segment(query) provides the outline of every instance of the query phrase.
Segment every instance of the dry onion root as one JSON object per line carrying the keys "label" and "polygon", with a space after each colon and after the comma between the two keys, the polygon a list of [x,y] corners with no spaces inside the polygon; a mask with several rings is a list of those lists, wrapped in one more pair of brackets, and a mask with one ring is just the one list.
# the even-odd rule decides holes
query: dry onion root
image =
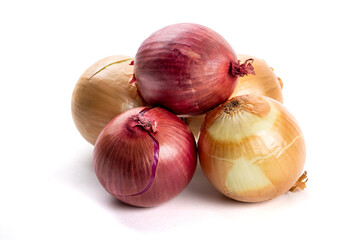
{"label": "dry onion root", "polygon": [[143,101],[137,92],[136,86],[129,83],[133,74],[133,67],[129,64],[134,60],[130,57],[117,55],[115,56],[110,56],[100,60],[88,68],[79,79],[75,87],[72,97],[72,115],[76,126],[82,136],[90,143],[94,145],[97,138],[101,131],[109,121],[119,114],[127,110],[144,105]]}
{"label": "dry onion root", "polygon": [[281,103],[270,98],[251,95],[242,95],[231,99],[206,114],[205,122],[202,127],[198,143],[199,158],[202,169],[210,183],[220,192],[228,197],[239,201],[250,202],[259,202],[274,198],[288,191],[298,182],[304,182],[298,180],[302,173],[305,161],[305,144],[303,135],[295,119],[285,108]]}
{"label": "dry onion root", "polygon": [[[246,61],[248,59],[253,59],[252,65],[255,71],[255,75],[249,74],[245,76],[238,78],[238,82],[235,89],[230,98],[246,94],[250,94],[254,95],[265,96],[272,98],[282,103],[283,103],[283,98],[282,91],[283,83],[281,79],[275,74],[273,68],[268,65],[263,59],[258,58],[248,55],[241,54],[237,54],[237,58],[242,62]],[[188,125],[197,140],[200,130],[201,126],[204,121],[205,114],[196,116],[188,117],[184,117],[183,119]]]}
{"label": "dry onion root", "polygon": [[307,171],[304,171],[304,172],[300,177],[296,183],[291,187],[289,191],[294,193],[300,191],[304,190],[306,188],[306,184],[308,180],[307,173]]}

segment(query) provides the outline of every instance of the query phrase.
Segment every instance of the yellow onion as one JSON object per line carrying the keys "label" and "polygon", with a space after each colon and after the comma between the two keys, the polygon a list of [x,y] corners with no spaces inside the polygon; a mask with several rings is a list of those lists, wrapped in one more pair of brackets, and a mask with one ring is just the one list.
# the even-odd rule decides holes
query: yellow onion
{"label": "yellow onion", "polygon": [[[250,74],[242,77],[238,77],[238,81],[235,89],[230,98],[246,94],[250,94],[254,95],[265,96],[272,98],[282,103],[283,101],[282,91],[283,83],[281,79],[275,74],[273,68],[268,65],[265,60],[248,55],[241,54],[237,54],[237,58],[242,62],[246,61],[248,59],[253,59],[252,65],[254,69],[256,75]],[[185,117],[182,119],[186,122],[197,140],[202,123],[204,122],[205,114],[202,115],[195,116],[189,117]]]}
{"label": "yellow onion", "polygon": [[255,75],[250,74],[238,79],[238,82],[234,91],[230,98],[241,95],[248,94],[263,96],[267,96],[272,98],[282,103],[283,101],[282,91],[283,83],[281,79],[275,74],[273,68],[268,65],[265,60],[248,55],[238,54],[237,57],[241,62],[245,60],[250,58],[254,59],[252,66],[254,67]]}
{"label": "yellow onion", "polygon": [[250,202],[259,202],[274,198],[290,190],[292,186],[297,185],[294,191],[302,185],[296,183],[302,173],[305,161],[305,144],[303,135],[295,119],[285,108],[282,104],[268,97],[251,95],[242,95],[231,99],[206,114],[205,122],[202,127],[198,143],[198,148],[200,163],[204,173],[212,185],[220,192],[228,197],[239,201]]}
{"label": "yellow onion", "polygon": [[133,75],[133,66],[129,64],[134,60],[130,57],[118,55],[106,57],[100,60],[91,66],[82,74],[77,83],[73,92],[72,99],[72,115],[76,126],[82,136],[90,143],[94,145],[97,138],[101,131],[114,117],[127,110],[144,105],[143,101],[137,92],[136,85],[129,83]]}

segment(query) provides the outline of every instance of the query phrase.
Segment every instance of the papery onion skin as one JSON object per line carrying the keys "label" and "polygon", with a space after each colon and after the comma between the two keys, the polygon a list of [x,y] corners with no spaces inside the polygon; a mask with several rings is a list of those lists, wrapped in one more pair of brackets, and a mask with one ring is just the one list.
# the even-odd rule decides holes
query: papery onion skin
{"label": "papery onion skin", "polygon": [[137,92],[137,87],[133,84],[128,84],[133,74],[133,68],[130,64],[134,58],[120,55],[106,57],[98,61],[88,68],[80,77],[73,91],[71,107],[73,119],[76,126],[82,136],[90,143],[94,145],[97,138],[101,131],[106,125],[112,119],[119,114],[129,109],[146,105]]}
{"label": "papery onion skin", "polygon": [[251,95],[243,95],[231,99],[222,105],[207,113],[205,121],[202,127],[198,143],[198,150],[201,167],[208,180],[221,193],[228,197],[239,201],[250,202],[260,202],[274,198],[288,191],[297,181],[301,175],[304,167],[306,154],[304,137],[295,119],[285,108],[282,104],[268,97]]}
{"label": "papery onion skin", "polygon": [[[158,107],[148,110],[143,116],[151,120],[154,131],[146,131],[143,127],[134,125],[133,116],[136,116],[146,108],[140,107],[125,112],[113,119],[103,130],[96,141],[93,160],[95,172],[102,186],[111,194],[120,200],[128,204],[140,207],[150,207],[158,205],[171,199],[180,193],[188,184],[193,176],[197,162],[196,144],[193,135],[187,126],[174,114],[162,108]],[[144,190],[149,183],[153,169],[154,157],[154,138],[158,142],[159,150],[159,157],[154,177],[149,188]]]}
{"label": "papery onion skin", "polygon": [[[254,59],[252,65],[256,74],[255,75],[249,74],[243,77],[238,77],[238,81],[235,89],[230,98],[246,94],[265,96],[272,98],[282,103],[283,103],[283,96],[282,91],[283,83],[281,79],[276,75],[272,67],[267,64],[265,60],[249,55],[241,54],[237,54],[237,58],[242,62],[246,61],[248,59]],[[192,131],[197,140],[200,133],[201,126],[205,118],[205,114],[200,115],[188,117],[184,117],[184,120]]]}
{"label": "papery onion skin", "polygon": [[207,27],[201,25],[189,23],[181,23],[165,27],[155,32],[141,44],[135,57],[134,68],[136,84],[143,99],[150,104],[163,106],[176,114],[181,116],[202,114],[228,99],[235,88],[237,80],[237,76],[252,73],[253,75],[250,62],[244,63],[240,65],[232,48],[226,40],[219,34]]}

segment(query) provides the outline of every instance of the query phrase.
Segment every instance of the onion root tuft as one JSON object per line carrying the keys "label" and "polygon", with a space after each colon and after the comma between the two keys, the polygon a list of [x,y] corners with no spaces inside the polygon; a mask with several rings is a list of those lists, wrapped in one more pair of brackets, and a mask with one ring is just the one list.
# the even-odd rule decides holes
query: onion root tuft
{"label": "onion root tuft", "polygon": [[293,186],[294,187],[291,187],[289,191],[294,193],[297,192],[304,190],[306,187],[306,182],[308,181],[307,172],[308,171],[304,171],[304,172]]}

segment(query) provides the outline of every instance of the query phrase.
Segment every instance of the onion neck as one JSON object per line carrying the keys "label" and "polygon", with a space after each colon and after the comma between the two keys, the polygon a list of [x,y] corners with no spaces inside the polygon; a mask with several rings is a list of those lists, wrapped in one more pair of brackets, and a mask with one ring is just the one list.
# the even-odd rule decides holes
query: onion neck
{"label": "onion neck", "polygon": [[149,133],[153,133],[157,132],[157,122],[149,117],[150,116],[145,116],[145,113],[149,111],[152,108],[144,108],[144,109],[137,114],[136,114],[132,116],[131,117],[128,124],[128,129],[131,130],[135,127],[139,126],[147,132]]}
{"label": "onion neck", "polygon": [[223,105],[224,113],[231,115],[236,114],[236,113],[245,109],[245,105],[246,105],[245,101],[241,98],[236,97],[234,98],[233,98],[228,101]]}
{"label": "onion neck", "polygon": [[145,116],[137,115],[136,115],[132,117],[133,123],[134,125],[132,126],[139,126],[143,128],[146,131],[150,133],[154,133],[157,132],[157,126],[156,121],[154,121],[149,118]]}
{"label": "onion neck", "polygon": [[243,77],[249,74],[251,74],[255,75],[254,67],[252,65],[254,59],[250,58],[251,59],[247,59],[245,62],[241,64],[239,59],[237,62],[231,61],[231,63],[230,70],[233,76],[238,76]]}
{"label": "onion neck", "polygon": [[240,95],[242,96],[237,96],[230,99],[222,106],[224,113],[231,115],[237,114],[238,112],[243,111],[251,113],[256,115],[260,117],[264,117],[270,112],[271,108],[269,102],[267,102],[265,98],[260,97],[253,95]]}

